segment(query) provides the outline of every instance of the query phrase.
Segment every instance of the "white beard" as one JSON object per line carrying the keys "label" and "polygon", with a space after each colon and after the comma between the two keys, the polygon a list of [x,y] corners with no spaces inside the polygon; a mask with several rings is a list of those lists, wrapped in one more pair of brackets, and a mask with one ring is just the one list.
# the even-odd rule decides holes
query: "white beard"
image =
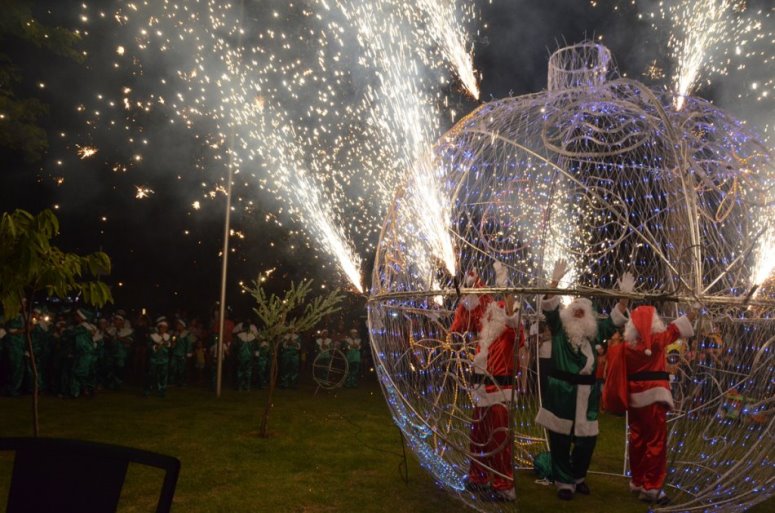
{"label": "white beard", "polygon": [[[597,337],[598,327],[596,317],[588,303],[580,303],[575,301],[560,311],[560,318],[564,329],[571,345],[578,351],[584,344],[589,342]],[[581,318],[574,317],[573,312],[580,306],[584,311],[585,315]]]}

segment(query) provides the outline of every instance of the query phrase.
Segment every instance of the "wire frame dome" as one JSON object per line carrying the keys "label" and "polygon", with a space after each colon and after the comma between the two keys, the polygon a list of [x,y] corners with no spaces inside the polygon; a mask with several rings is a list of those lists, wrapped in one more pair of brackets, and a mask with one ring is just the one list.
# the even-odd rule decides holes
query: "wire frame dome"
{"label": "wire frame dome", "polygon": [[[411,187],[398,191],[386,219],[376,254],[369,306],[369,325],[377,372],[394,419],[423,467],[445,488],[478,511],[514,511],[515,504],[487,502],[464,488],[472,452],[469,438],[474,406],[471,395],[472,358],[477,340],[447,332],[460,295],[516,294],[525,326],[537,320],[536,295],[549,292],[546,275],[559,257],[571,261],[572,273],[560,285],[564,294],[591,297],[604,313],[615,302],[617,278],[628,270],[638,278],[632,304],[654,304],[664,318],[676,317],[694,303],[703,305],[695,339],[678,344],[670,366],[676,407],[669,415],[668,486],[673,488],[674,501],[659,511],[742,511],[775,493],[775,298],[774,285],[759,278],[773,256],[767,250],[773,234],[775,170],[771,153],[743,123],[706,101],[689,96],[681,110],[673,108],[673,98],[633,80],[614,77],[609,50],[589,42],[559,50],[550,57],[548,91],[486,103],[455,125],[433,148],[434,169],[449,210],[449,233],[456,249],[457,273],[452,277],[432,254],[432,246],[412,206]],[[539,405],[534,346],[528,345],[528,357],[523,361],[509,408],[514,469],[532,470],[534,456],[548,449],[545,431],[533,422]],[[486,287],[466,290],[459,278],[475,269]],[[509,287],[495,288],[494,261],[508,268]],[[617,473],[628,474],[626,449]],[[600,435],[625,438],[625,432]],[[517,505],[521,495],[517,477]]]}

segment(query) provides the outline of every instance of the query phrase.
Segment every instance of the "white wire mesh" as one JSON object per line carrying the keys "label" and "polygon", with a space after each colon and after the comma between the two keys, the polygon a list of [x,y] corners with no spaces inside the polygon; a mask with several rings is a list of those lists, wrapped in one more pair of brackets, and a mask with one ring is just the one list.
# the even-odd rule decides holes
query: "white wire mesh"
{"label": "white wire mesh", "polygon": [[[775,285],[764,285],[754,297],[758,269],[770,259],[765,243],[771,235],[775,174],[771,154],[743,124],[704,100],[689,97],[682,111],[672,108],[672,99],[628,78],[607,80],[611,55],[600,45],[586,44],[560,50],[550,59],[548,92],[486,103],[455,125],[435,147],[437,173],[452,207],[450,230],[457,248],[458,277],[476,269],[487,287],[459,291],[465,294],[499,294],[492,265],[497,259],[509,268],[509,292],[518,295],[526,324],[535,319],[534,296],[547,290],[545,274],[559,257],[569,259],[573,266],[567,293],[592,297],[606,312],[614,302],[616,279],[627,270],[638,277],[634,303],[654,303],[665,318],[675,317],[695,301],[704,307],[696,339],[677,346],[674,364],[676,409],[669,417],[669,485],[677,489],[673,503],[663,511],[740,511],[771,496],[775,490],[775,455],[773,447],[775,384]],[[466,503],[482,511],[513,511],[514,505],[486,502],[463,488],[471,455],[469,440],[473,407],[470,394],[471,358],[476,340],[447,335],[461,283],[433,259],[406,189],[399,191],[385,223],[376,255],[369,310],[371,339],[377,370],[394,417],[423,466]],[[533,423],[539,400],[532,363],[526,388],[517,393],[511,412],[515,468],[531,468],[533,456],[546,449],[543,431]]]}

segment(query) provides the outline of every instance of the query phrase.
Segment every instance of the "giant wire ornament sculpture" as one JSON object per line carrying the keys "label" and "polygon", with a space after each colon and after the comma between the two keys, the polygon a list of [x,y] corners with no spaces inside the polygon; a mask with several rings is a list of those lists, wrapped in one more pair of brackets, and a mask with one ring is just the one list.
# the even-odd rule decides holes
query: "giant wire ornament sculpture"
{"label": "giant wire ornament sculpture", "polygon": [[[773,285],[756,282],[771,258],[775,176],[772,155],[745,125],[703,99],[688,97],[682,110],[674,110],[672,98],[633,80],[613,77],[608,49],[589,43],[558,50],[549,60],[549,86],[546,92],[486,103],[454,126],[433,149],[436,173],[451,207],[450,230],[457,250],[457,276],[450,276],[433,256],[411,204],[411,188],[399,191],[386,219],[377,251],[369,307],[371,341],[378,374],[395,420],[423,466],[446,488],[479,511],[514,511],[514,504],[487,502],[464,488],[470,459],[486,464],[488,455],[472,449],[469,439],[473,412],[471,359],[477,340],[448,331],[456,303],[467,296],[514,294],[519,297],[521,319],[527,326],[537,318],[535,296],[549,291],[545,274],[559,257],[572,261],[572,277],[560,284],[564,294],[588,296],[607,311],[615,300],[617,277],[629,270],[638,278],[633,304],[654,303],[663,317],[676,317],[694,302],[703,306],[696,339],[680,343],[672,356],[676,408],[669,416],[668,486],[672,487],[673,502],[659,511],[740,511],[771,496],[775,490],[775,360],[775,295]],[[548,448],[544,431],[533,422],[539,403],[535,362],[519,370],[528,375],[509,402],[513,468],[531,469],[534,456]],[[509,286],[494,287],[493,263],[497,260],[508,268]],[[467,289],[459,277],[476,270],[486,287]]]}

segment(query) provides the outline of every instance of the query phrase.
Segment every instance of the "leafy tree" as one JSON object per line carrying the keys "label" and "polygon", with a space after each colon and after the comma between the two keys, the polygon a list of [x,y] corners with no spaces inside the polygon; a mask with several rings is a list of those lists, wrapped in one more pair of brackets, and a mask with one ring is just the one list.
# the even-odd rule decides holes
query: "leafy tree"
{"label": "leafy tree", "polygon": [[[28,161],[36,161],[40,159],[47,148],[46,132],[38,125],[38,121],[47,111],[46,107],[40,100],[33,98],[19,98],[15,91],[21,82],[21,73],[7,53],[0,51],[0,147],[21,152]],[[8,44],[9,40],[21,41],[65,57],[80,61],[84,58],[74,47],[79,35],[65,28],[45,26],[38,22],[32,14],[32,0],[0,0],[0,39],[4,44],[0,48],[8,48],[13,46]]]}
{"label": "leafy tree", "polygon": [[[48,296],[63,298],[75,294],[81,295],[85,303],[99,307],[113,300],[108,285],[98,280],[99,276],[110,273],[110,259],[105,253],[97,252],[84,256],[65,252],[51,244],[51,239],[59,233],[59,223],[54,213],[47,209],[37,215],[18,209],[11,213],[3,213],[0,222],[0,300],[2,304],[4,321],[21,315],[33,374],[33,419],[35,436],[39,435],[38,398],[38,376],[31,338],[31,322],[33,302],[37,295],[44,292]],[[98,277],[91,280],[84,277]]]}
{"label": "leafy tree", "polygon": [[257,304],[254,310],[264,325],[264,332],[271,345],[271,350],[272,357],[267,401],[259,430],[259,436],[264,438],[268,437],[268,424],[272,403],[273,393],[276,388],[278,373],[278,357],[280,342],[287,333],[300,333],[312,329],[325,317],[340,310],[343,297],[339,290],[333,290],[327,296],[317,297],[309,302],[305,302],[312,286],[312,280],[302,280],[297,286],[293,282],[282,298],[272,294],[268,296],[261,284],[264,277],[260,274],[251,287],[242,287],[253,296]]}

